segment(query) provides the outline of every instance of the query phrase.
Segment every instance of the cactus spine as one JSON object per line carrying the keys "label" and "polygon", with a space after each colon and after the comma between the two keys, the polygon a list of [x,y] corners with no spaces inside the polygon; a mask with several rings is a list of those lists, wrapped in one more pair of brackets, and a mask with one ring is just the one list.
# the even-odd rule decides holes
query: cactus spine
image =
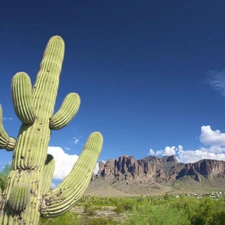
{"label": "cactus spine", "polygon": [[33,89],[29,76],[23,72],[16,73],[12,80],[12,93],[14,109],[18,117],[22,122],[17,139],[8,136],[2,124],[2,109],[0,105],[0,148],[4,148],[7,150],[14,150],[11,170],[7,179],[6,186],[2,194],[0,192],[0,224],[9,225],[30,224],[35,225],[39,223],[40,216],[49,217],[60,215],[70,209],[75,202],[83,195],[88,185],[103,144],[103,137],[99,132],[95,132],[90,135],[80,156],[70,173],[56,189],[50,191],[51,180],[53,175],[55,162],[53,157],[47,153],[51,130],[57,130],[62,128],[70,122],[76,114],[80,105],[80,96],[74,92],[67,95],[58,111],[53,116],[64,54],[64,42],[62,38],[58,36],[53,36],[49,41],[45,50],[36,79]]}

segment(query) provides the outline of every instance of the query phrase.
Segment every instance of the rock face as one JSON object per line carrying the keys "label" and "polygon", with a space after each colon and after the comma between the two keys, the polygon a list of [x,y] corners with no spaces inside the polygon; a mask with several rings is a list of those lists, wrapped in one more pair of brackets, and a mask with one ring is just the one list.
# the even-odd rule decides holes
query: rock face
{"label": "rock face", "polygon": [[112,179],[116,181],[120,181],[125,180],[128,182],[137,178],[150,181],[154,181],[159,183],[163,182],[167,182],[180,179],[185,176],[189,176],[195,180],[201,182],[202,177],[209,178],[225,178],[225,161],[212,160],[206,159],[193,163],[183,164],[185,163],[179,163],[175,155],[167,156],[160,158],[156,156],[149,156],[139,160],[137,160],[132,156],[124,155],[116,159],[109,159],[106,163],[102,162],[99,163],[99,169],[98,174],[93,176],[92,180],[101,179],[107,180],[108,179]]}
{"label": "rock face", "polygon": [[224,178],[225,176],[225,162],[223,161],[214,160],[204,159],[205,160],[201,160],[195,163],[184,164],[184,168],[181,170],[177,176],[177,180],[178,179],[186,175],[192,175],[199,176],[199,174],[207,178],[211,178],[220,177]]}

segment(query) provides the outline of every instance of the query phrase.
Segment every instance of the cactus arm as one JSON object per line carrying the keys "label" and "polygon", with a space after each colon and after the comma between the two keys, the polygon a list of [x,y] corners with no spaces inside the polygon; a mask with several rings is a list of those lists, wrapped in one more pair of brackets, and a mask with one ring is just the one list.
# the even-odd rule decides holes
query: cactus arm
{"label": "cactus arm", "polygon": [[44,217],[54,217],[62,214],[70,209],[73,205],[84,193],[90,182],[93,171],[102,148],[103,140],[102,135],[98,132],[93,132],[89,137],[86,143],[81,155],[78,159],[69,175],[66,177],[58,187],[51,191],[50,191],[43,196],[41,211],[41,215]]}
{"label": "cactus arm", "polygon": [[49,123],[49,118],[51,118],[53,114],[54,110],[55,103],[58,90],[60,74],[62,69],[62,64],[64,59],[65,45],[63,39],[59,36],[53,36],[49,41],[45,50],[43,56],[40,66],[40,69],[37,75],[33,88],[33,95],[34,103],[37,109],[40,118],[47,118]]}
{"label": "cactus arm", "polygon": [[43,194],[48,193],[46,192],[50,191],[51,184],[53,175],[54,173],[55,165],[55,161],[52,155],[48,154],[46,160],[44,168],[44,172],[42,173],[44,174],[42,184],[43,184],[42,191]]}
{"label": "cactus arm", "polygon": [[3,125],[2,122],[3,114],[1,104],[0,107],[0,149],[4,149],[3,148],[7,150],[8,151],[12,151],[14,148],[16,143],[16,139],[12,137],[9,137],[5,130]]}
{"label": "cactus arm", "polygon": [[57,112],[57,113],[53,115],[50,120],[50,129],[54,130],[58,130],[66,126],[74,117],[77,113],[79,109],[80,103],[80,98],[78,94],[74,93],[71,93],[67,95],[62,104],[60,108]]}
{"label": "cactus arm", "polygon": [[15,74],[12,80],[12,97],[13,101],[14,109],[18,117],[24,124],[28,125],[32,124],[35,120],[35,108],[33,103],[32,92],[32,87],[31,83],[30,78],[27,74],[23,72],[20,72]]}

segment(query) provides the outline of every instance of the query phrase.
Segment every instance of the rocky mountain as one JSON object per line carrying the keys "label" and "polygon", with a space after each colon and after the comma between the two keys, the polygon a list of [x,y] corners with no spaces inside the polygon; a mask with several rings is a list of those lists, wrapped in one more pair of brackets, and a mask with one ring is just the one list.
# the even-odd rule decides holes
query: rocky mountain
{"label": "rocky mountain", "polygon": [[225,161],[222,161],[206,159],[193,163],[179,163],[175,155],[160,157],[154,156],[149,156],[142,159],[137,160],[132,156],[124,155],[116,159],[109,159],[106,163],[102,162],[99,163],[99,170],[97,175],[93,175],[92,181],[103,180],[110,180],[114,182],[120,182],[125,181],[127,185],[131,183],[135,180],[139,180],[139,182],[145,182],[168,183],[172,183],[183,178],[187,176],[196,181],[200,182],[204,179],[221,178],[225,178]]}

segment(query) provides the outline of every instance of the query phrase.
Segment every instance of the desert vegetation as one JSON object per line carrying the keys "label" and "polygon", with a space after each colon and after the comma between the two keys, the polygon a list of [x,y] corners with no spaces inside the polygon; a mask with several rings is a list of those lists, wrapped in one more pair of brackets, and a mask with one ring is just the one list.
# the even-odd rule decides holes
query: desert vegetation
{"label": "desert vegetation", "polygon": [[52,219],[41,218],[41,224],[75,224],[80,225],[84,224],[93,225],[101,224],[109,225],[117,224],[126,225],[124,224],[135,225],[137,224],[142,225],[178,225],[176,224],[185,225],[220,225],[225,224],[225,196],[215,199],[206,196],[199,198],[193,196],[183,195],[178,196],[166,194],[166,195],[153,197],[149,196],[136,197],[116,198],[96,197],[84,196],[71,211],[58,218]]}

